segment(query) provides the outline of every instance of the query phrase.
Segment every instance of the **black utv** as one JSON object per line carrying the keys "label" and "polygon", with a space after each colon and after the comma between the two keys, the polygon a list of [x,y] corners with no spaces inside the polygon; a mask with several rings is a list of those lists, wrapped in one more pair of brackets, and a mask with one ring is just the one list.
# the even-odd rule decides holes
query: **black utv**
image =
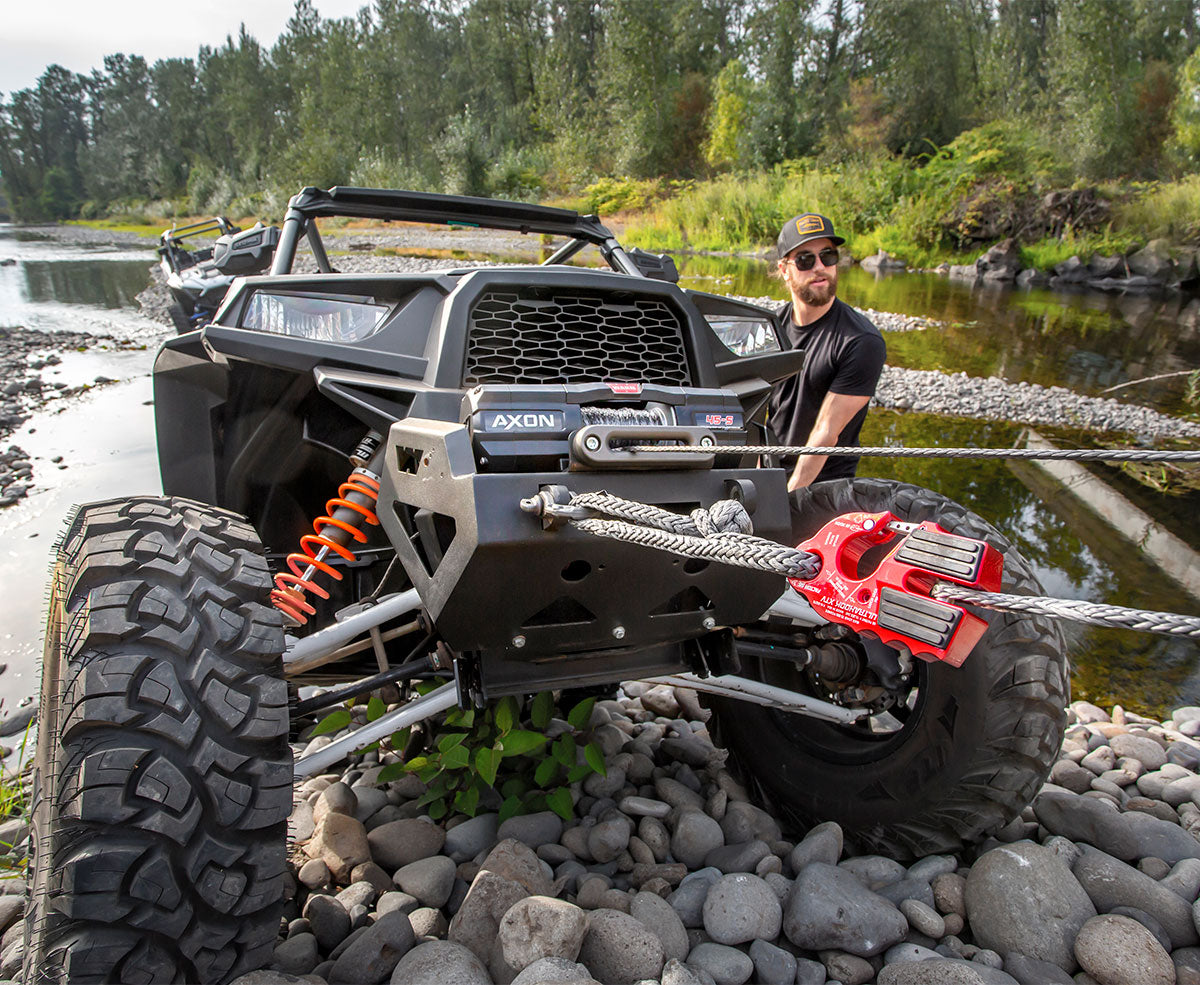
{"label": "black utv", "polygon": [[[844,513],[891,514],[898,545],[931,520],[955,543],[983,543],[1002,554],[1005,590],[1038,594],[1030,567],[988,523],[933,492],[881,479],[836,480],[789,498],[784,471],[736,449],[765,442],[764,411],[772,383],[800,369],[805,354],[781,347],[770,311],[679,286],[670,259],[623,249],[597,217],[507,201],[340,187],[302,190],[290,203],[269,274],[236,279],[208,326],[169,339],[154,364],[155,410],[164,495],[85,504],[69,522],[53,569],[37,753],[25,982],[228,981],[270,960],[287,876],[286,835],[294,778],[322,773],[352,752],[432,715],[505,696],[653,678],[708,692],[724,740],[744,775],[800,829],[835,819],[861,847],[903,857],[955,849],[1012,821],[1042,784],[1061,742],[1068,685],[1064,651],[1054,626],[1028,615],[991,614],[962,666],[914,654],[821,616],[784,577],[603,539],[570,522],[574,498],[601,492],[680,516],[728,499],[742,504],[758,537],[792,547]],[[557,244],[541,265],[468,267],[425,274],[336,273],[317,223],[330,216],[469,225],[534,234]],[[352,697],[392,682],[407,699],[373,723],[293,762],[295,689],[315,683]],[[594,247],[611,270],[567,263]],[[436,673],[451,683],[416,689]]]}

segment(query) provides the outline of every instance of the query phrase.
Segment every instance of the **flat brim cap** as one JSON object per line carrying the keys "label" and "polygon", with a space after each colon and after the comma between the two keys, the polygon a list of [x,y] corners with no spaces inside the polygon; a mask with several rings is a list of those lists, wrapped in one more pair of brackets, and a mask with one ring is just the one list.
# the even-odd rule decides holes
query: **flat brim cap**
{"label": "flat brim cap", "polygon": [[789,220],[784,225],[777,239],[777,252],[781,259],[803,244],[816,239],[828,239],[836,246],[844,244],[845,239],[835,234],[832,222],[825,216],[813,213],[804,213]]}

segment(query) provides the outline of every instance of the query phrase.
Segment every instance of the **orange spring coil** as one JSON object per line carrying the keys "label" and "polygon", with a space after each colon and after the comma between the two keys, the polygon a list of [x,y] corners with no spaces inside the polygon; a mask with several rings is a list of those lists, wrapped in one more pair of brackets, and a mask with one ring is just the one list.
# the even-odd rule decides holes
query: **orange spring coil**
{"label": "orange spring coil", "polygon": [[318,516],[313,523],[314,532],[300,538],[300,552],[289,554],[285,560],[291,572],[275,575],[275,588],[271,594],[271,602],[281,611],[302,626],[316,610],[304,597],[306,590],[326,600],[330,593],[303,575],[310,566],[338,581],[343,579],[342,573],[317,556],[321,548],[327,548],[351,563],[357,558],[352,550],[322,535],[322,529],[331,526],[344,530],[355,542],[364,543],[368,537],[360,528],[361,522],[379,525],[377,514],[367,507],[344,498],[353,491],[366,497],[373,503],[378,501],[379,480],[362,472],[355,472],[338,488],[337,495],[325,504],[326,514],[333,514],[340,506],[350,509],[362,518],[359,524],[343,522],[330,515]]}

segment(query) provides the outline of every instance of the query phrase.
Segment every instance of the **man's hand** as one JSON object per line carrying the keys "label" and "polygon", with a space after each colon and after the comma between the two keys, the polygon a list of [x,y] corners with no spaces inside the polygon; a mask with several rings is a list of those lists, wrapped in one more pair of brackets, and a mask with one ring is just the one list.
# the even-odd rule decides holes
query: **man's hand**
{"label": "man's hand", "polygon": [[[824,447],[836,445],[841,433],[859,411],[869,403],[870,396],[856,396],[829,392],[825,396],[813,428],[806,442],[807,447]],[[827,461],[827,456],[809,456],[801,456],[787,484],[789,493],[806,487],[814,481]]]}

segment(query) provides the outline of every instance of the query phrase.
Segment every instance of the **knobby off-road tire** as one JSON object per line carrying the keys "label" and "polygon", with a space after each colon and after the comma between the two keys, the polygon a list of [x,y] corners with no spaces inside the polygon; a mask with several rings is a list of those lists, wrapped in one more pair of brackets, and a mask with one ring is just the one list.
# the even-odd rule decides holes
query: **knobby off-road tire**
{"label": "knobby off-road tire", "polygon": [[[802,825],[836,820],[859,847],[904,859],[953,850],[977,840],[1016,817],[1042,784],[1060,749],[1069,694],[1068,666],[1058,626],[1046,618],[978,610],[990,627],[960,669],[916,660],[917,699],[900,730],[880,737],[860,727],[839,726],[735,701],[718,704],[720,733],[742,767],[770,799]],[[1003,536],[979,517],[941,495],[910,485],[879,479],[849,479],[816,484],[799,496],[794,532],[798,540],[810,536],[834,516],[848,512],[889,510],[904,521],[933,520],[950,532],[983,539],[1004,553],[1004,592],[1043,594],[1028,564]],[[808,678],[776,660],[757,663],[742,657],[746,675],[809,691]]]}
{"label": "knobby off-road tire", "polygon": [[282,673],[283,636],[279,614],[269,604],[270,575],[254,530],[235,514],[182,499],[147,497],[90,504],[79,509],[58,548],[51,589],[35,768],[30,896],[26,915],[25,983],[158,982],[225,982],[268,962],[277,933],[286,871],[286,821],[291,805],[292,768],[288,734],[288,692]]}

